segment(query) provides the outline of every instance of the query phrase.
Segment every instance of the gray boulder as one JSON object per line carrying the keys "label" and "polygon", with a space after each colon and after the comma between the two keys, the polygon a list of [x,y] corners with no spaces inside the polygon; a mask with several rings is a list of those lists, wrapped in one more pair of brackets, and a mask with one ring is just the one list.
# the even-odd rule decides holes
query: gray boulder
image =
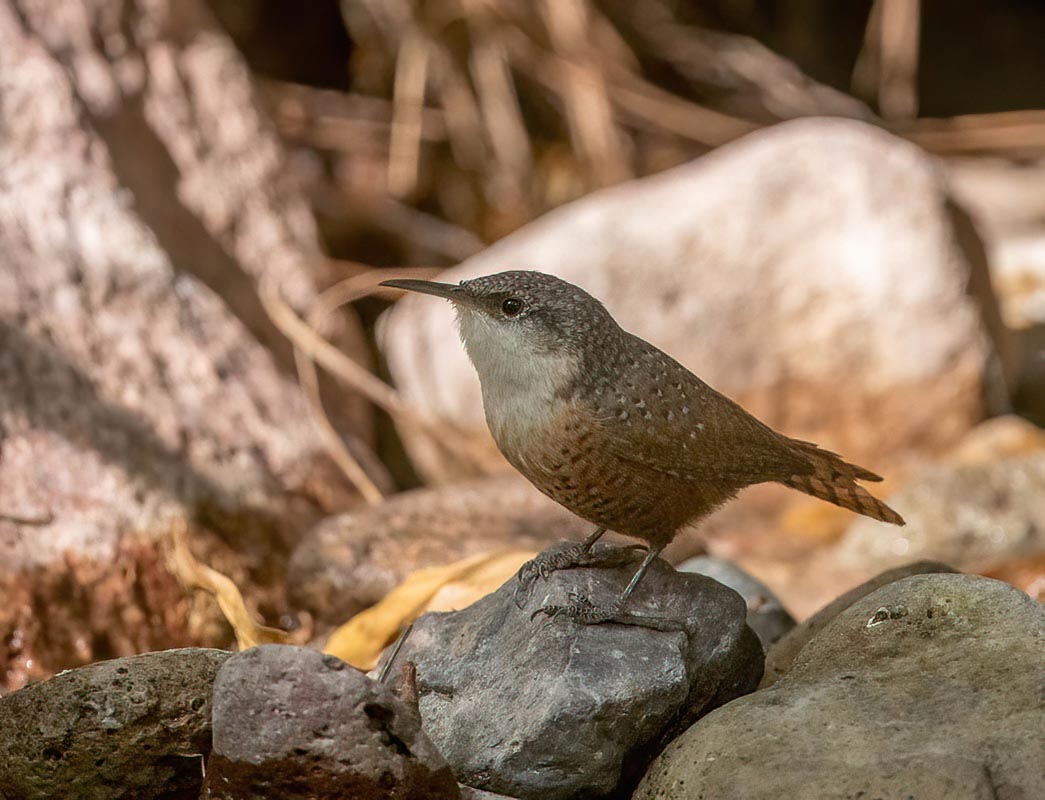
{"label": "gray boulder", "polygon": [[985,800],[1045,797],[1045,710],[1041,702],[1045,680],[1045,607],[1005,583],[968,575],[932,574],[907,577],[865,596],[837,616],[802,650],[789,674],[770,687],[720,707],[671,743],[654,763],[635,794],[635,800],[755,800],[784,798],[916,800]]}
{"label": "gray boulder", "polygon": [[638,563],[617,568],[577,569],[555,572],[515,605],[515,579],[462,611],[425,615],[417,622],[398,659],[416,663],[420,710],[424,727],[463,784],[528,800],[600,797],[632,787],[663,742],[709,710],[753,688],[761,675],[763,656],[756,636],[745,624],[746,606],[737,593],[702,575],[675,572],[666,562],[656,561],[630,600],[629,611],[675,625],[676,631],[617,624],[579,625],[564,618],[531,617],[544,603],[565,604],[578,592],[599,604],[611,603],[625,586]]}
{"label": "gray boulder", "polygon": [[712,578],[739,593],[747,603],[747,623],[758,636],[764,650],[768,651],[770,646],[795,626],[795,620],[772,591],[763,583],[732,562],[725,559],[708,556],[698,556],[687,560],[676,567],[678,571],[699,573]]}
{"label": "gray boulder", "polygon": [[60,797],[81,800],[180,800],[196,800],[200,791],[204,763],[211,744],[211,691],[215,675],[231,653],[219,650],[186,648],[111,660],[68,671],[0,698],[0,796],[12,800],[53,800]]}
{"label": "gray boulder", "polygon": [[857,601],[882,587],[912,575],[936,573],[954,573],[954,569],[942,563],[931,561],[919,561],[886,571],[855,587],[837,598],[816,613],[793,628],[771,647],[766,650],[766,668],[759,688],[767,688],[788,672],[800,652],[812,639],[841,613]]}
{"label": "gray boulder", "polygon": [[456,800],[460,794],[449,768],[422,731],[416,711],[379,684],[337,658],[311,649],[278,645],[263,645],[236,655],[219,671],[214,690],[214,748],[209,760],[203,798],[227,800],[250,800],[261,797],[318,800]]}
{"label": "gray boulder", "polygon": [[477,789],[463,785],[460,786],[462,800],[517,800],[504,795],[498,794]]}

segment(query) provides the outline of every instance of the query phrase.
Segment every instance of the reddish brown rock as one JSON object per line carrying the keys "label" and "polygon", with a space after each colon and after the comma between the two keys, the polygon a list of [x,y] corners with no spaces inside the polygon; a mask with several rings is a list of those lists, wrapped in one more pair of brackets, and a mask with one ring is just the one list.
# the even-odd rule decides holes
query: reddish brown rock
{"label": "reddish brown rock", "polygon": [[393,695],[388,689],[334,657],[310,649],[267,644],[238,654],[220,671],[214,687],[214,747],[208,762],[206,783],[201,797],[210,800],[253,800],[260,797],[318,800],[456,800],[459,790],[450,769],[423,732],[416,710]]}

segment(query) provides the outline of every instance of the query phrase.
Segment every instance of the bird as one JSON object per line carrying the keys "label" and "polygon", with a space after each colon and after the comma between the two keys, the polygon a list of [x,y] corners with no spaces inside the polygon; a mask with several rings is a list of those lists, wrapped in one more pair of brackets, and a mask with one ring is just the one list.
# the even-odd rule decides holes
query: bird
{"label": "bird", "polygon": [[541,554],[520,569],[519,581],[528,587],[557,569],[621,563],[622,558],[635,560],[635,551],[593,549],[607,529],[643,541],[646,555],[615,603],[599,605],[578,594],[571,603],[544,606],[537,610],[587,625],[614,621],[643,625],[627,607],[628,600],[657,556],[679,531],[695,524],[750,485],[773,481],[871,518],[898,525],[906,524],[900,515],[861,486],[860,481],[880,481],[882,477],[812,443],[788,437],[766,425],[654,345],[623,329],[600,301],[581,288],[558,277],[532,270],[511,270],[450,284],[410,279],[386,280],[380,285],[450,300],[455,310],[460,337],[479,378],[486,420],[494,441],[508,462],[539,490],[597,528],[584,542]]}

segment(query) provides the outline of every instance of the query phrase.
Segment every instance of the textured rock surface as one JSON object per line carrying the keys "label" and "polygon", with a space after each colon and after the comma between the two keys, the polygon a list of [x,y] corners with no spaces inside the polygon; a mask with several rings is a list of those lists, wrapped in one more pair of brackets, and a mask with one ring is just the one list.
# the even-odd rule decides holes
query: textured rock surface
{"label": "textured rock surface", "polygon": [[312,530],[292,554],[288,576],[292,601],[311,612],[321,623],[340,624],[359,611],[379,601],[414,570],[501,549],[539,550],[559,540],[584,537],[595,527],[573,515],[516,475],[505,475],[431,489],[421,489],[396,495],[381,505],[361,509],[324,520]]}
{"label": "textured rock surface", "polygon": [[1045,451],[1033,455],[972,464],[939,464],[925,468],[888,500],[905,517],[908,524],[902,528],[868,523],[860,518],[850,527],[831,556],[832,563],[841,570],[878,570],[916,559],[937,559],[965,569],[978,569],[1013,557],[1045,552]]}
{"label": "textured rock surface", "polygon": [[723,800],[774,800],[778,798],[964,800],[1045,797],[1045,713],[1041,693],[1045,682],[1045,607],[1004,583],[967,575],[939,574],[908,577],[873,592],[837,616],[803,650],[790,673],[774,686],[739,699],[712,713],[671,743],[649,770],[634,800],[689,800],[702,797]]}
{"label": "textured rock surface", "polygon": [[67,672],[0,698],[0,796],[12,800],[53,800],[58,797],[85,800],[196,800],[202,781],[202,767],[211,744],[211,689],[217,671],[231,654],[218,650],[183,648],[102,662]]}
{"label": "textured rock surface", "polygon": [[706,556],[690,558],[675,568],[681,572],[692,572],[708,576],[739,593],[747,603],[747,623],[758,636],[763,648],[768,650],[769,646],[778,640],[795,626],[795,621],[768,587],[735,564],[725,559]]}
{"label": "textured rock surface", "polygon": [[[0,409],[0,595],[18,599],[0,609],[0,685],[16,686],[64,666],[190,641],[224,641],[225,634],[161,636],[171,620],[168,588],[174,577],[146,578],[160,555],[143,541],[165,536],[175,518],[190,518],[202,526],[211,551],[220,538],[229,571],[275,621],[285,605],[277,590],[258,601],[283,568],[290,545],[321,517],[350,508],[359,498],[328,459],[288,360],[288,346],[262,309],[254,283],[264,274],[278,281],[289,303],[301,311],[321,287],[317,233],[307,203],[283,170],[283,157],[270,125],[253,101],[249,71],[234,47],[210,20],[203,0],[102,0],[64,4],[16,0],[0,4]],[[60,607],[64,624],[59,634],[39,632],[40,610]],[[146,554],[148,570],[127,563],[128,542]],[[366,418],[352,412],[352,430],[366,431]],[[64,601],[70,594],[98,599],[78,606]],[[97,612],[111,602],[125,613]]]}
{"label": "textured rock surface", "polygon": [[301,308],[316,290],[307,268],[319,253],[315,227],[303,197],[287,184],[277,143],[251,100],[248,71],[229,42],[212,27],[197,0],[153,3],[102,1],[88,14],[40,3],[14,2],[0,7],[0,117],[6,121],[0,149],[0,360],[0,424],[4,441],[0,472],[0,569],[50,561],[66,547],[105,560],[123,532],[163,532],[171,516],[189,512],[220,524],[293,537],[296,524],[318,516],[341,482],[328,464],[295,381],[282,374],[263,341],[278,354],[287,350],[259,304],[253,283],[263,271],[279,279],[290,300]]}
{"label": "textured rock surface", "polygon": [[603,604],[616,599],[635,567],[563,570],[538,583],[521,609],[514,604],[515,579],[463,611],[422,616],[398,658],[415,662],[423,726],[464,784],[516,797],[546,800],[599,796],[634,783],[665,738],[708,710],[754,687],[762,671],[762,653],[756,637],[745,624],[745,606],[738,594],[702,575],[679,573],[658,560],[632,597],[631,612],[676,621],[690,630],[669,632],[612,624],[579,626],[564,619],[529,618],[544,602],[565,603],[575,591]]}
{"label": "textured rock surface", "polygon": [[[789,122],[742,139],[681,168],[593,195],[550,214],[492,246],[440,278],[451,281],[512,268],[540,269],[579,284],[604,301],[624,327],[653,342],[767,422],[874,466],[883,454],[950,443],[981,416],[986,362],[991,351],[978,308],[966,289],[987,282],[983,252],[951,214],[946,187],[932,160],[919,149],[876,128],[851,121],[818,119]],[[395,381],[409,401],[428,415],[452,421],[476,438],[485,437],[478,383],[456,338],[449,303],[409,296],[398,304],[384,325],[383,346]],[[435,472],[439,457],[411,439],[415,455]],[[840,392],[838,375],[847,376]]]}
{"label": "textured rock surface", "polygon": [[202,797],[226,800],[252,800],[259,797],[318,800],[449,800],[460,795],[448,766],[422,731],[416,711],[381,685],[336,658],[311,649],[267,644],[236,655],[219,671],[214,690],[214,748],[208,763],[206,785]]}
{"label": "textured rock surface", "polygon": [[462,800],[517,800],[504,795],[498,794],[472,788],[467,786],[461,785],[461,796]]}
{"label": "textured rock surface", "polygon": [[912,575],[955,572],[952,568],[942,563],[930,561],[919,561],[886,571],[841,595],[814,614],[797,625],[766,651],[765,669],[760,688],[765,688],[773,684],[787,673],[803,648],[826,626],[857,601],[882,587]]}

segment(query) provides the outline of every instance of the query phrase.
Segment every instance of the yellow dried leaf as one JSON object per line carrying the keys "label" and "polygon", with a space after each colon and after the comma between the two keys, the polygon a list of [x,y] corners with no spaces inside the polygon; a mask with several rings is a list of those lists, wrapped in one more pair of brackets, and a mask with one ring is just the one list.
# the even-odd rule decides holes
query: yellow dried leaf
{"label": "yellow dried leaf", "polygon": [[172,546],[170,561],[172,571],[183,584],[206,591],[214,597],[221,611],[234,630],[238,648],[244,650],[259,644],[277,643],[282,644],[291,642],[291,635],[284,631],[264,626],[255,621],[248,610],[239,589],[232,580],[220,572],[198,562],[188,548],[184,523],[179,521],[172,531]]}
{"label": "yellow dried leaf", "polygon": [[534,557],[535,553],[524,551],[502,551],[474,556],[446,565],[424,568],[414,572],[377,604],[357,614],[331,634],[323,650],[360,669],[370,669],[375,666],[383,649],[393,641],[401,628],[428,610],[455,610],[466,606],[499,587],[514,574],[524,562]]}

